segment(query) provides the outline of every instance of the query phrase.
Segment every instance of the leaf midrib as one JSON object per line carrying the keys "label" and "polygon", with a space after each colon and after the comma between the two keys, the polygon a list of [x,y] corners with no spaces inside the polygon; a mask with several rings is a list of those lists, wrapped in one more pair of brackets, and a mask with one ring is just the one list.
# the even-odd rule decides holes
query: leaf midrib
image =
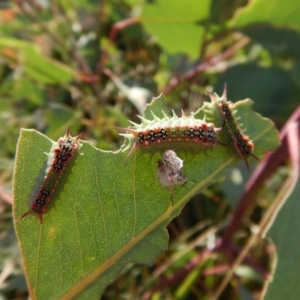
{"label": "leaf midrib", "polygon": [[141,241],[148,235],[162,224],[169,218],[171,219],[173,212],[185,202],[193,196],[196,192],[200,190],[206,186],[213,181],[214,177],[223,171],[232,163],[232,158],[225,163],[222,164],[216,171],[212,173],[203,180],[197,185],[189,192],[184,195],[181,199],[172,206],[171,206],[149,226],[139,234],[133,238],[133,239],[117,252],[113,255],[107,260],[98,268],[84,279],[76,285],[67,293],[60,299],[65,300],[71,299],[82,291],[83,291],[85,287],[92,283],[98,277],[110,268],[114,264],[118,261],[137,244]]}

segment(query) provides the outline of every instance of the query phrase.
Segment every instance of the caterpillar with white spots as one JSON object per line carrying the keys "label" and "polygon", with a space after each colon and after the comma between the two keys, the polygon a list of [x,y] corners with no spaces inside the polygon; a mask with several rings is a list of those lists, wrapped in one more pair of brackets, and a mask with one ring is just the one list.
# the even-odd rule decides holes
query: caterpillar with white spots
{"label": "caterpillar with white spots", "polygon": [[57,143],[54,143],[50,151],[49,156],[47,163],[46,173],[43,181],[38,191],[30,205],[30,209],[20,217],[17,222],[26,216],[31,213],[35,214],[39,217],[41,225],[43,222],[43,216],[45,212],[46,214],[48,204],[50,203],[52,194],[54,193],[56,185],[57,185],[61,177],[64,173],[70,161],[75,158],[81,146],[79,142],[82,135],[82,133],[75,137],[70,136],[69,128],[68,127],[65,136],[58,139]]}
{"label": "caterpillar with white spots", "polygon": [[130,149],[126,160],[126,164],[131,155],[138,149],[142,147],[149,150],[156,149],[161,149],[165,148],[169,149],[172,147],[183,149],[191,144],[195,144],[201,146],[215,146],[218,142],[217,135],[221,128],[215,128],[214,123],[208,123],[204,120],[196,119],[193,114],[186,116],[182,111],[182,117],[177,117],[173,110],[173,116],[169,117],[163,111],[163,118],[159,118],[153,113],[153,120],[149,120],[140,116],[138,117],[142,120],[142,124],[137,124],[131,121],[130,122],[133,126],[133,128],[119,128],[122,133],[120,135],[124,136],[129,142],[127,146],[122,150],[125,151]]}
{"label": "caterpillar with white spots", "polygon": [[223,93],[220,98],[216,93],[213,94],[207,91],[212,101],[216,103],[224,118],[225,124],[232,138],[235,147],[240,157],[244,159],[244,160],[249,171],[248,157],[250,156],[254,158],[259,161],[259,158],[253,154],[254,144],[248,136],[244,134],[238,124],[233,112],[231,108],[233,104],[232,102],[227,100],[227,86],[225,85]]}

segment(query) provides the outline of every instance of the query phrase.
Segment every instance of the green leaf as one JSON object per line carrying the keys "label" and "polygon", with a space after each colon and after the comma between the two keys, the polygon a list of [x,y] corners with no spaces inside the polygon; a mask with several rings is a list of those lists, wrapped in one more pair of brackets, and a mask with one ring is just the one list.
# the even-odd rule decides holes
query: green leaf
{"label": "green leaf", "polygon": [[269,23],[281,26],[288,26],[293,27],[300,28],[300,19],[299,17],[300,3],[296,1],[292,0],[288,0],[284,2],[276,0],[275,1],[261,0],[252,0],[245,6],[237,11],[232,21],[232,25],[235,27],[242,27],[256,23],[264,23],[269,22]]}
{"label": "green leaf", "polygon": [[299,212],[300,208],[299,195],[300,182],[299,178],[295,188],[285,192],[284,197],[288,197],[289,192],[293,189],[293,191],[279,212],[274,222],[267,235],[272,238],[275,243],[277,251],[277,264],[273,280],[269,285],[268,290],[264,299],[269,300],[278,300],[283,299],[290,295],[292,295],[291,299],[300,299],[300,287],[298,281],[293,279],[298,278],[300,263],[299,251],[300,241],[297,232],[300,225]]}
{"label": "green leaf", "polygon": [[75,75],[73,70],[67,66],[43,55],[38,47],[31,43],[11,38],[0,38],[0,51],[3,51],[7,48],[11,48],[18,51],[15,53],[11,53],[10,57],[18,61],[24,69],[24,71],[30,78],[35,80],[38,82],[49,84],[64,83],[68,82],[74,79]]}
{"label": "green leaf", "polygon": [[141,17],[141,21],[152,34],[157,38],[159,42],[169,53],[174,54],[179,52],[188,53],[193,59],[199,56],[201,42],[204,32],[204,27],[196,23],[208,17],[211,0],[204,0],[200,3],[192,0],[183,1],[161,0],[156,1],[150,1],[145,4]]}
{"label": "green leaf", "polygon": [[[284,69],[276,66],[268,67],[262,67],[253,63],[252,63],[235,66],[230,68],[220,76],[214,88],[218,91],[222,89],[225,81],[229,87],[234,86],[235,88],[229,90],[228,97],[230,100],[241,99],[248,97],[255,100],[255,109],[264,115],[282,121],[286,120],[293,112],[297,107],[300,101],[295,101],[295,95],[299,93],[299,89],[292,76],[291,73]],[[247,80],[241,75],[242,74],[247,74]],[[282,99],[285,99],[283,104]]]}
{"label": "green leaf", "polygon": [[270,53],[271,57],[266,59],[279,59],[284,61],[290,58],[293,62],[293,65],[299,61],[300,55],[300,36],[299,31],[291,28],[274,26],[267,24],[257,26],[252,26],[246,27],[241,30],[243,33],[249,37],[256,43],[263,47]]}
{"label": "green leaf", "polygon": [[[11,100],[10,103],[12,102],[16,102],[16,103],[20,102],[20,99],[24,99],[25,96],[27,101],[26,100],[27,105],[35,106],[41,106],[44,104],[43,101],[44,95],[41,90],[41,87],[31,80],[27,78],[22,78],[22,80],[8,80],[4,83],[1,86],[1,92],[5,95],[10,95]],[[25,113],[25,109],[23,107],[24,111]],[[5,85],[6,82],[6,87]]]}
{"label": "green leaf", "polygon": [[[186,203],[192,196],[211,184],[224,178],[223,170],[237,159],[233,146],[194,147],[198,149],[179,149],[176,154],[184,160],[184,172],[188,178],[197,181],[187,183],[185,187],[176,187],[174,194],[174,205],[171,204],[169,190],[161,186],[156,177],[157,162],[161,153],[138,150],[131,156],[127,168],[123,167],[128,153],[103,151],[93,147],[86,142],[82,142],[81,153],[74,162],[72,167],[68,169],[52,198],[52,204],[45,215],[43,225],[35,216],[30,215],[16,223],[16,230],[19,241],[28,283],[32,299],[98,299],[106,286],[113,281],[125,263],[133,261],[143,264],[152,264],[156,256],[168,246],[168,239],[166,227],[173,218],[178,215]],[[46,157],[45,152],[49,152],[52,144],[50,140],[34,130],[22,130],[18,144],[14,182],[14,219],[18,218],[28,210],[28,202],[35,193],[34,189],[39,186],[44,175]],[[277,133],[270,121],[254,113],[250,108],[251,102],[245,101],[235,105],[245,119],[246,131],[257,144],[257,155],[273,148],[278,144]],[[205,114],[215,122],[222,123],[221,116],[213,111],[214,105],[208,103],[196,113],[198,117]],[[161,98],[157,98],[147,107],[146,116],[152,110],[157,111],[157,106],[167,111]],[[248,131],[248,126],[255,123],[260,124]],[[275,141],[270,139],[276,135]]]}
{"label": "green leaf", "polygon": [[47,109],[43,115],[43,121],[47,126],[47,134],[52,137],[65,132],[66,127],[69,126],[74,130],[80,128],[82,117],[82,112],[72,110],[68,107],[59,103],[49,103]]}

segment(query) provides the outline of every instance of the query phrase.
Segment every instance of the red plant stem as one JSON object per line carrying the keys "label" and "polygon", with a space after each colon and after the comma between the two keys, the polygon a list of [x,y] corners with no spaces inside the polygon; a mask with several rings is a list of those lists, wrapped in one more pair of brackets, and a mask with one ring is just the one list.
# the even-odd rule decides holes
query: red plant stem
{"label": "red plant stem", "polygon": [[112,44],[114,42],[117,35],[120,30],[122,30],[139,22],[139,19],[135,17],[133,17],[131,18],[126,19],[115,23],[112,27],[109,34],[109,39]]}
{"label": "red plant stem", "polygon": [[203,270],[202,275],[206,276],[219,275],[223,273],[229,269],[229,265],[227,264],[220,264],[213,267],[210,267]]}
{"label": "red plant stem", "polygon": [[206,62],[200,64],[191,70],[186,73],[185,75],[180,78],[175,77],[171,78],[169,83],[164,89],[162,94],[166,95],[173,91],[177,86],[186,81],[190,80],[198,74],[206,70],[210,67],[217,64],[218,63],[225,60],[232,56],[240,49],[244,47],[250,42],[249,38],[244,36],[235,44],[231,47],[229,48],[219,55],[212,58]]}
{"label": "red plant stem", "polygon": [[[267,178],[271,177],[274,173],[278,167],[288,160],[291,156],[291,152],[289,148],[288,137],[288,129],[291,123],[298,123],[298,128],[300,123],[300,105],[287,122],[280,134],[281,145],[275,152],[267,154],[265,159],[259,164],[248,181],[245,187],[245,192],[240,200],[238,205],[228,226],[224,233],[222,242],[223,246],[231,239],[234,234],[239,228],[246,212],[256,201],[256,196],[259,190],[264,184]],[[299,164],[297,167],[295,159],[291,159],[291,161],[294,161],[293,168],[299,168]],[[299,135],[292,138],[300,140],[300,136]]]}
{"label": "red plant stem", "polygon": [[149,291],[149,290],[144,293],[142,297],[143,300],[150,299],[153,293],[158,290],[162,290],[176,284],[180,283],[190,272],[192,270],[196,267],[200,265],[202,261],[204,261],[206,258],[210,256],[213,250],[205,249],[204,250],[194,257],[182,268],[177,272],[167,277],[165,276],[160,276],[158,283]]}
{"label": "red plant stem", "polygon": [[[259,274],[264,278],[267,279],[269,279],[273,276],[267,270],[253,260],[251,256],[245,256],[244,260],[243,258],[243,263],[248,265],[251,267]],[[235,257],[241,252],[241,249],[239,247],[232,243],[228,242],[226,245],[226,252]],[[230,259],[233,260],[233,259],[234,258]]]}

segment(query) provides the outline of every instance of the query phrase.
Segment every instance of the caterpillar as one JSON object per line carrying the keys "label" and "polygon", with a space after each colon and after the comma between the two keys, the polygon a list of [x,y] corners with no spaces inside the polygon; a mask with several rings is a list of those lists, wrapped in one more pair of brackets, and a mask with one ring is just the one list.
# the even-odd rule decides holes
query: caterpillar
{"label": "caterpillar", "polygon": [[64,172],[66,168],[70,161],[74,158],[81,146],[79,141],[83,133],[82,133],[75,137],[70,136],[69,128],[68,127],[66,133],[64,137],[59,138],[57,142],[53,144],[52,148],[51,148],[47,162],[47,166],[43,182],[39,188],[38,192],[35,196],[34,199],[30,205],[30,209],[19,218],[17,222],[22,219],[26,216],[31,213],[36,214],[40,220],[40,224],[44,223],[43,222],[43,215],[47,210],[47,206],[51,200],[51,197],[55,190],[55,188]]}
{"label": "caterpillar", "polygon": [[253,154],[254,144],[248,136],[243,133],[238,124],[234,116],[235,112],[232,112],[232,102],[227,100],[227,86],[225,85],[222,96],[220,97],[215,93],[213,94],[207,91],[212,101],[216,103],[224,118],[225,124],[232,138],[235,147],[239,155],[245,162],[247,169],[249,170],[248,156],[254,157],[257,161],[260,161],[258,157]]}
{"label": "caterpillar", "polygon": [[205,122],[205,120],[196,119],[193,114],[186,116],[182,111],[182,117],[178,117],[173,110],[172,118],[168,116],[163,112],[163,118],[158,118],[152,111],[153,119],[152,121],[138,115],[142,122],[141,124],[137,124],[131,121],[130,122],[134,128],[118,128],[123,133],[119,133],[130,141],[123,151],[130,150],[127,156],[125,165],[126,165],[130,157],[135,151],[141,147],[147,148],[162,147],[169,147],[173,142],[172,146],[182,148],[183,145],[194,143],[201,145],[215,146],[218,142],[217,135],[221,128],[215,128],[214,124]]}
{"label": "caterpillar", "polygon": [[179,158],[175,152],[171,150],[168,150],[163,153],[162,158],[162,159],[158,161],[157,172],[156,170],[157,176],[162,186],[167,187],[168,187],[170,191],[172,205],[173,203],[173,192],[176,185],[183,185],[187,183],[188,181],[187,177],[183,174],[183,160]]}

